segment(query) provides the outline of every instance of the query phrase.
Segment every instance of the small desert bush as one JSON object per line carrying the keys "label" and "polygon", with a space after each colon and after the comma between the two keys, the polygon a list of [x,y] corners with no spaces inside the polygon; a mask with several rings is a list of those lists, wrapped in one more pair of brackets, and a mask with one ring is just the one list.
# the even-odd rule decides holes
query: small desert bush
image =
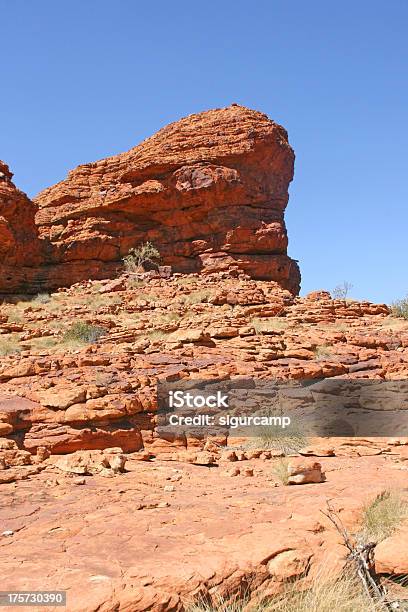
{"label": "small desert bush", "polygon": [[391,304],[391,313],[396,317],[405,318],[403,319],[408,319],[408,295],[407,297],[396,301]]}
{"label": "small desert bush", "polygon": [[19,301],[16,303],[8,303],[3,306],[2,311],[7,317],[7,322],[15,324],[23,324],[26,320],[25,309],[30,306],[30,302],[24,301]]}
{"label": "small desert bush", "polygon": [[2,337],[0,335],[0,356],[6,356],[19,353],[21,350],[18,339],[14,336]]}
{"label": "small desert bush", "polygon": [[373,541],[377,543],[390,536],[399,526],[404,519],[408,518],[408,504],[399,491],[393,490],[387,490],[380,494],[372,501],[365,504],[362,514],[360,538],[368,542]]}
{"label": "small desert bush", "polygon": [[295,453],[309,444],[309,440],[305,434],[293,425],[287,430],[278,427],[272,426],[260,426],[253,429],[253,439],[250,446],[267,450],[273,449],[282,451],[285,454],[290,454]]}
{"label": "small desert bush", "polygon": [[126,271],[132,273],[138,272],[143,270],[143,266],[147,263],[157,263],[160,259],[160,253],[150,242],[142,243],[139,247],[130,250],[128,254],[123,258],[124,266]]}
{"label": "small desert bush", "polygon": [[288,323],[286,319],[277,317],[271,317],[269,318],[253,318],[250,323],[255,330],[257,334],[279,331],[283,330],[287,327]]}
{"label": "small desert bush", "polygon": [[51,314],[58,315],[66,309],[66,303],[64,303],[65,299],[66,299],[64,293],[54,293],[50,298],[49,302],[43,301],[42,303],[47,311]]}
{"label": "small desert bush", "polygon": [[84,322],[76,322],[66,331],[63,338],[64,342],[93,343],[106,333],[106,330],[102,327],[94,325],[89,324]]}
{"label": "small desert bush", "polygon": [[47,293],[39,293],[34,299],[33,301],[37,304],[46,304],[50,302],[51,300],[51,298],[49,294]]}

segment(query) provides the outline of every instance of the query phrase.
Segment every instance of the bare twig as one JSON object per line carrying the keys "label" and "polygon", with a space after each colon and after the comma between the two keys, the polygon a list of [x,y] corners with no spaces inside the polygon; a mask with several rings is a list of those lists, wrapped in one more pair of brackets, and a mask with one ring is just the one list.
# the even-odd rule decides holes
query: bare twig
{"label": "bare twig", "polygon": [[359,545],[353,542],[339,515],[331,505],[329,500],[327,500],[327,511],[321,510],[322,514],[328,518],[341,536],[345,545],[349,551],[347,560],[353,564],[356,570],[357,575],[361,581],[366,592],[369,597],[384,607],[384,611],[394,609],[386,599],[386,592],[378,580],[374,570],[374,562],[373,553],[376,543],[372,542]]}

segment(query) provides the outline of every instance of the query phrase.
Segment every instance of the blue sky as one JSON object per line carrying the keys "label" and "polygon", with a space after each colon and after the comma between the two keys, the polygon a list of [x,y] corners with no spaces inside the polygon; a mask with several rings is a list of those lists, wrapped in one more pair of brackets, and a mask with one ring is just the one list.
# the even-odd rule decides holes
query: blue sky
{"label": "blue sky", "polygon": [[14,171],[16,184],[31,195],[63,178],[75,166],[129,149],[170,121],[195,112],[236,102],[263,111],[286,128],[296,153],[295,179],[290,188],[290,201],[286,216],[290,240],[289,254],[299,260],[302,273],[302,293],[319,288],[331,289],[345,279],[354,285],[353,297],[388,302],[408,293],[407,248],[408,36],[408,2],[404,0],[308,0],[209,0],[205,3],[181,0],[140,2],[133,0],[35,0],[0,0],[2,31],[0,41],[1,73],[0,81],[1,141],[0,155]]}

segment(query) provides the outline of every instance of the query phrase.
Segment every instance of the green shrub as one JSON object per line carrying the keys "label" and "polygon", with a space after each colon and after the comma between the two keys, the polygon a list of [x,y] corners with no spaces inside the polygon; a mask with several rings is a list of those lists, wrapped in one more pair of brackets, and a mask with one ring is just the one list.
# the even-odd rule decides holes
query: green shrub
{"label": "green shrub", "polygon": [[145,242],[138,248],[131,249],[127,255],[123,259],[125,270],[128,272],[134,273],[143,270],[143,266],[147,263],[156,263],[161,259],[159,251],[149,242]]}
{"label": "green shrub", "polygon": [[65,342],[93,343],[106,333],[105,329],[99,326],[88,324],[84,322],[76,322],[66,331],[63,338]]}

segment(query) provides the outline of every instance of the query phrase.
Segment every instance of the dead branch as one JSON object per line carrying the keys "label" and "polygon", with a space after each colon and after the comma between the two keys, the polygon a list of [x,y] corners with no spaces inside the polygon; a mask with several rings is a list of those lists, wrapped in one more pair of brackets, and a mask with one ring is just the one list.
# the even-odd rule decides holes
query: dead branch
{"label": "dead branch", "polygon": [[357,575],[362,583],[367,595],[375,602],[383,606],[385,610],[393,610],[392,606],[386,599],[386,592],[383,586],[379,582],[374,569],[374,558],[373,553],[376,543],[372,542],[365,544],[357,544],[353,542],[339,515],[331,505],[329,500],[327,500],[327,511],[320,510],[322,514],[327,517],[337,530],[349,552],[347,560],[354,565]]}

